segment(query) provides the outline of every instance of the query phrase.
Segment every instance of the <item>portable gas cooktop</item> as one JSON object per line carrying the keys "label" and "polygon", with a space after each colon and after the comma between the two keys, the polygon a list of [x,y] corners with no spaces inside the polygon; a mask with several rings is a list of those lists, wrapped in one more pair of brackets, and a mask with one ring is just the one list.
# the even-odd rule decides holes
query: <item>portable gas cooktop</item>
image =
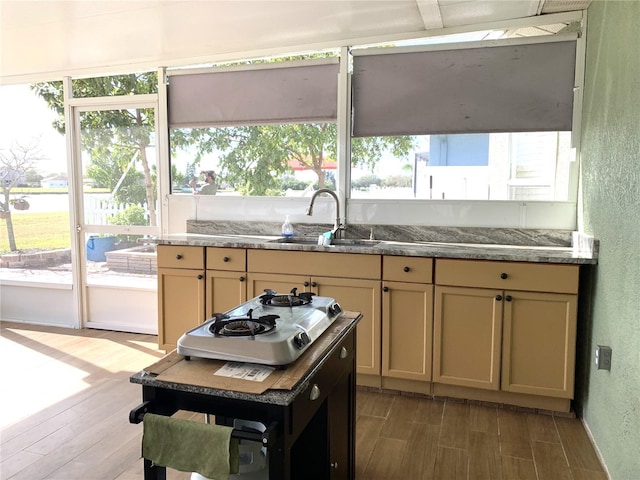
{"label": "portable gas cooktop", "polygon": [[178,341],[177,352],[186,357],[196,357],[279,366],[286,365],[296,360],[342,313],[342,309],[335,299],[328,297],[321,297],[309,292],[298,293],[294,288],[289,294],[280,294],[272,290],[265,290],[264,294],[254,298],[224,313],[214,315],[203,324],[183,334]]}

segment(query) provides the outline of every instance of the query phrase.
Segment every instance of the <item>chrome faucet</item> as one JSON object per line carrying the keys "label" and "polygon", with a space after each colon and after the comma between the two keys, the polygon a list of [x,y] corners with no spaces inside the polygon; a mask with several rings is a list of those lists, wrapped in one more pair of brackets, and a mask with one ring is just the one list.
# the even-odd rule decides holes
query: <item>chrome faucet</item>
{"label": "chrome faucet", "polygon": [[336,207],[336,216],[333,228],[332,233],[334,237],[338,237],[341,230],[345,230],[345,225],[341,222],[340,217],[340,206],[339,199],[335,192],[326,188],[322,188],[316,191],[315,191],[310,200],[310,203],[306,210],[306,215],[312,216],[313,212],[313,207],[316,197],[324,193],[331,195],[335,201]]}

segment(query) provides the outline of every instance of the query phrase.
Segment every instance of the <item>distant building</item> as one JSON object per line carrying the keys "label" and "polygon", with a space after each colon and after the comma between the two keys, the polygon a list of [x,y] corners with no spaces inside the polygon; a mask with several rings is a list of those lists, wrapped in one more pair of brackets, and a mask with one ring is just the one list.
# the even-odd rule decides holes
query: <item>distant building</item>
{"label": "distant building", "polygon": [[41,186],[44,188],[68,188],[68,180],[66,176],[62,175],[57,175],[41,180]]}

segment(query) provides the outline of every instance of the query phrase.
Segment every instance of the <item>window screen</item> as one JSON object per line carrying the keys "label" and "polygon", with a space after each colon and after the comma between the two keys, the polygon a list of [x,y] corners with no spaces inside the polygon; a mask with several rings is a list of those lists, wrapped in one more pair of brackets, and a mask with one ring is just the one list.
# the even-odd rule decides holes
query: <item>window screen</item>
{"label": "window screen", "polygon": [[276,123],[335,122],[337,114],[337,84],[339,67],[338,63],[281,67],[283,64],[274,64],[273,68],[264,68],[171,76],[168,88],[168,108],[169,124],[171,128],[179,128],[234,125],[254,125]]}
{"label": "window screen", "polygon": [[353,136],[410,135],[452,133],[508,132],[529,131],[566,131],[571,129],[572,117],[575,56],[575,40],[558,42],[399,53],[388,53],[356,55],[353,60]]}

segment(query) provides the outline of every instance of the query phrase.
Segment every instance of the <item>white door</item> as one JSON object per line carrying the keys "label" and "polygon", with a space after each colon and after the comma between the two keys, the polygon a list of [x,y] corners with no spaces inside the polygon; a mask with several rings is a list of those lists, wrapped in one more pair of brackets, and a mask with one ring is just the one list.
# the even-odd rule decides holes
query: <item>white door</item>
{"label": "white door", "polygon": [[159,234],[157,208],[156,99],[155,95],[97,99],[72,107],[73,116],[74,172],[78,257],[82,324],[86,327],[149,333],[157,333],[157,299],[155,247],[144,242],[145,237]]}

